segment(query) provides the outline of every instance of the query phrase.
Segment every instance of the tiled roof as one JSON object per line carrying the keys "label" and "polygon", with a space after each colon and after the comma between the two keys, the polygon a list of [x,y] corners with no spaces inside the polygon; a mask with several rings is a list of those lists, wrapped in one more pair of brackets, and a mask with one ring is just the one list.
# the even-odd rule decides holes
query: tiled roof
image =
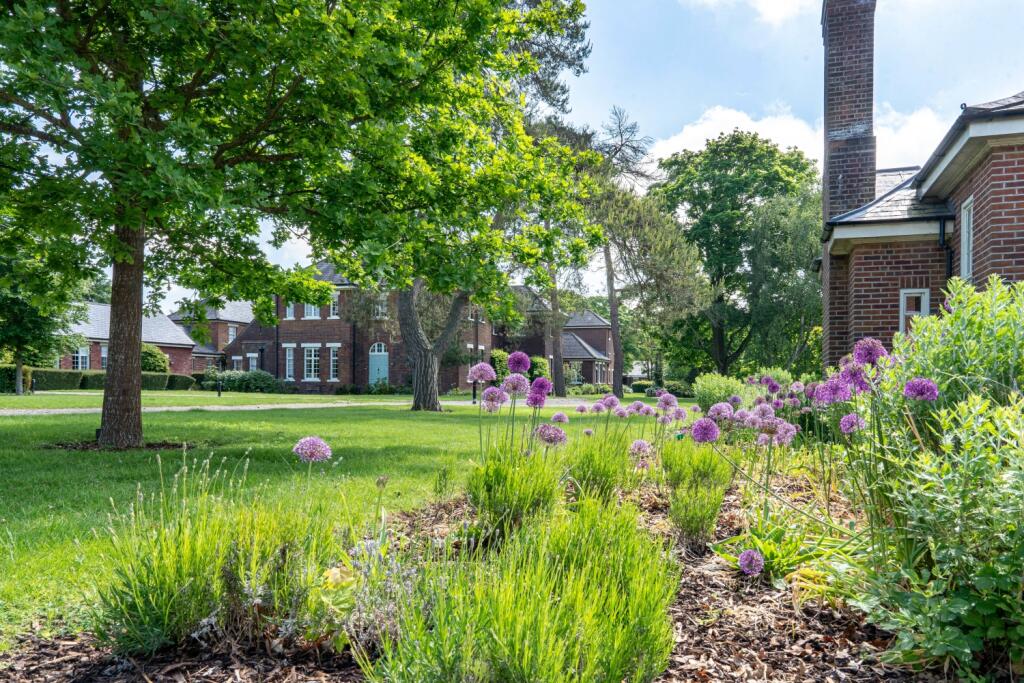
{"label": "tiled roof", "polygon": [[608,357],[585,342],[577,334],[570,332],[562,332],[562,355],[564,360],[592,360],[609,361]]}
{"label": "tiled roof", "polygon": [[[227,301],[223,306],[217,308],[210,306],[205,306],[205,314],[208,321],[221,321],[245,323],[246,324],[252,321],[254,316],[250,302],[236,301]],[[188,314],[184,310],[180,310],[173,313],[169,316],[171,320],[177,322],[186,320]]]}
{"label": "tiled roof", "polygon": [[913,175],[866,205],[835,217],[829,221],[829,225],[926,220],[932,220],[940,218],[949,218],[954,215],[946,203],[925,203],[918,199],[916,189],[912,186],[917,175]]}
{"label": "tiled roof", "polygon": [[565,328],[611,328],[611,323],[599,315],[589,310],[585,310],[581,312],[574,312],[570,314],[568,319],[563,326]]}
{"label": "tiled roof", "polygon": [[352,282],[344,276],[338,274],[334,264],[328,261],[322,261],[316,264],[316,268],[320,271],[320,275],[316,276],[317,280],[327,281],[339,286],[351,286]]}
{"label": "tiled roof", "polygon": [[193,355],[202,355],[219,356],[221,352],[219,352],[216,348],[209,344],[197,344],[193,350]]}
{"label": "tiled roof", "polygon": [[920,170],[920,166],[912,166],[908,167],[887,169],[880,169],[876,171],[876,179],[875,198],[880,197],[910,178],[911,178]]}
{"label": "tiled roof", "polygon": [[[194,347],[195,343],[181,326],[172,321],[167,315],[159,314],[154,316],[144,317],[142,324],[142,341],[148,343],[159,345],[180,346]],[[88,317],[84,322],[74,325],[72,331],[92,340],[109,340],[110,314],[110,304],[87,302]]]}
{"label": "tiled roof", "polygon": [[996,113],[1003,114],[1007,114],[1024,113],[1024,91],[1014,95],[1004,98],[985,103],[965,107],[962,112],[961,116],[982,117]]}
{"label": "tiled roof", "polygon": [[525,285],[512,285],[512,290],[526,303],[526,311],[531,313],[536,312],[546,312],[552,310],[547,300],[542,297],[530,287]]}

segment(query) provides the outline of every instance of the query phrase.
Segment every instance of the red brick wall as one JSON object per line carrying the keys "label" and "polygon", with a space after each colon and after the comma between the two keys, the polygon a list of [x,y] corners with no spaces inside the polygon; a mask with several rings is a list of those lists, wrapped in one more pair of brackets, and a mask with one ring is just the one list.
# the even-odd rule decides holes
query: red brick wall
{"label": "red brick wall", "polygon": [[993,149],[953,193],[951,203],[956,214],[955,227],[950,236],[950,242],[954,255],[953,275],[960,275],[960,245],[961,207],[970,196],[974,197],[974,236],[973,281],[980,285],[992,274],[1011,280],[1024,280],[1024,146],[1008,146]]}
{"label": "red brick wall", "polygon": [[846,255],[837,256],[829,255],[827,243],[822,258],[823,332],[823,361],[826,366],[838,364],[840,358],[850,350],[849,327],[849,261]]}
{"label": "red brick wall", "polygon": [[883,341],[888,347],[899,327],[900,289],[930,289],[930,313],[934,314],[942,303],[942,291],[945,285],[945,254],[936,239],[929,240],[855,245],[849,256],[849,336],[844,347],[835,350],[840,357],[852,349],[852,344],[862,337],[874,337]]}
{"label": "red brick wall", "polygon": [[[191,374],[192,370],[192,352],[191,348],[158,346],[161,351],[168,355],[171,372],[177,374]],[[89,343],[90,349],[90,370],[102,370],[102,357],[101,346],[101,342],[95,341]],[[61,358],[60,365],[61,369],[71,369],[72,365],[71,356],[67,355]]]}

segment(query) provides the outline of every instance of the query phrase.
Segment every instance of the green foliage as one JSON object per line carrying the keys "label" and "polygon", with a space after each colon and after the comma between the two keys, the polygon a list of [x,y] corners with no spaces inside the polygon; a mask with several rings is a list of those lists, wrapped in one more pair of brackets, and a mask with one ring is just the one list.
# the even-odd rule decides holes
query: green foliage
{"label": "green foliage", "polygon": [[507,366],[509,353],[501,349],[492,349],[490,362],[495,370],[499,382],[508,376],[509,372],[508,365]]}
{"label": "green foliage", "polygon": [[526,456],[517,453],[509,455],[499,450],[492,450],[470,475],[468,486],[469,499],[476,509],[487,530],[501,536],[518,527],[529,517],[552,510],[560,498],[561,492],[560,478],[562,470],[554,456],[537,454]]}
{"label": "green foliage", "polygon": [[568,475],[583,496],[592,497],[608,503],[613,500],[619,490],[627,488],[636,480],[634,463],[629,454],[629,443],[624,432],[606,433],[602,431],[600,436],[581,438],[574,442],[567,454]]}
{"label": "green foliage", "polygon": [[33,375],[35,382],[35,388],[40,391],[51,390],[65,390],[80,389],[83,376],[83,371],[57,369],[55,368],[33,368]]}
{"label": "green foliage", "polygon": [[[904,660],[951,662],[966,670],[1008,655],[1011,661],[1020,661],[1024,654],[1024,604],[1019,583],[1024,572],[1024,454],[1024,400],[1018,395],[1003,397],[997,389],[993,392],[1007,403],[999,406],[994,399],[972,396],[939,412],[935,419],[943,438],[938,447],[912,452],[885,467],[886,478],[874,484],[888,490],[894,523],[878,535],[896,553],[877,546],[869,564],[869,596],[861,602],[876,622],[898,634],[892,651]],[[979,381],[978,389],[989,386]]]}
{"label": "green foliage", "polygon": [[168,390],[191,390],[196,383],[196,379],[190,375],[172,374],[169,377],[167,387]]}
{"label": "green foliage", "polygon": [[604,506],[588,499],[578,505],[576,512],[556,515],[546,522],[527,527],[511,539],[501,552],[484,561],[453,561],[428,568],[413,598],[405,604],[400,620],[401,638],[384,640],[379,660],[363,663],[370,681],[426,683],[459,680],[528,681],[565,683],[591,681],[652,681],[665,669],[674,640],[667,609],[675,597],[677,577],[676,565],[656,541],[637,529],[637,511],[631,507]]}
{"label": "green foliage", "polygon": [[547,359],[546,359],[541,356],[530,356],[531,366],[528,372],[529,379],[532,380],[542,376],[551,379],[551,374],[550,367]]}
{"label": "green foliage", "polygon": [[673,488],[701,488],[710,487],[726,489],[732,480],[732,468],[722,457],[717,454],[712,446],[707,444],[699,444],[690,439],[667,441],[662,450],[662,466],[667,484]]}
{"label": "green foliage", "polygon": [[[0,393],[15,393],[15,375],[16,367],[13,365],[0,365]],[[23,369],[23,386],[26,391],[31,387],[32,368],[25,366]]]}
{"label": "green foliage", "polygon": [[284,382],[275,378],[269,373],[262,370],[238,371],[230,370],[221,372],[210,368],[204,375],[204,379],[202,383],[202,388],[208,390],[216,390],[218,378],[220,382],[222,391],[258,393],[285,393],[287,389]]}
{"label": "green foliage", "polygon": [[786,577],[807,563],[827,558],[843,547],[843,543],[827,535],[820,534],[809,528],[806,520],[791,513],[773,513],[766,516],[762,516],[744,533],[714,545],[715,552],[732,565],[738,568],[738,558],[742,551],[749,549],[758,551],[764,559],[764,574],[777,585],[782,585]]}
{"label": "green foliage", "polygon": [[632,383],[631,388],[632,392],[637,393],[641,393],[646,394],[647,390],[654,388],[654,383],[649,380],[639,380]]}
{"label": "green foliage", "polygon": [[281,637],[301,643],[322,641],[344,643],[342,624],[349,603],[344,597],[352,588],[351,570],[343,566],[330,577],[323,573],[342,558],[331,520],[312,504],[296,507],[265,504],[254,490],[244,491],[242,481],[233,481],[223,472],[210,473],[208,463],[192,463],[177,473],[172,484],[151,500],[141,494],[113,523],[108,561],[114,580],[100,588],[99,600],[92,612],[93,628],[99,639],[121,653],[147,655],[165,647],[216,638],[224,631],[234,640],[252,644]]}
{"label": "green foliage", "polygon": [[105,385],[106,376],[106,372],[102,370],[89,370],[83,372],[81,383],[79,388],[92,390],[103,389]]}
{"label": "green foliage", "polygon": [[706,373],[697,377],[693,385],[693,393],[695,401],[705,413],[714,403],[725,402],[734,395],[744,396],[749,393],[745,384],[738,379],[713,373]]}
{"label": "green foliage", "polygon": [[681,380],[667,380],[664,384],[665,390],[677,397],[683,397],[692,395],[693,390],[689,383]]}
{"label": "green foliage", "polygon": [[143,343],[141,348],[142,368],[142,372],[167,373],[170,371],[169,357],[157,347],[151,344]]}
{"label": "green foliage", "polygon": [[758,379],[764,376],[768,376],[772,378],[780,384],[784,388],[788,387],[794,380],[793,375],[788,371],[782,368],[776,367],[762,367],[757,368],[753,374]]}
{"label": "green foliage", "polygon": [[143,390],[167,390],[170,375],[165,372],[141,372],[141,386]]}
{"label": "green foliage", "polygon": [[611,386],[607,384],[596,384],[586,383],[569,387],[568,395],[580,395],[584,396],[601,395],[613,392]]}
{"label": "green foliage", "polygon": [[724,500],[725,488],[710,485],[709,487],[685,487],[674,489],[671,494],[670,501],[669,518],[687,545],[697,548],[703,547],[708,541],[713,540],[719,515]]}

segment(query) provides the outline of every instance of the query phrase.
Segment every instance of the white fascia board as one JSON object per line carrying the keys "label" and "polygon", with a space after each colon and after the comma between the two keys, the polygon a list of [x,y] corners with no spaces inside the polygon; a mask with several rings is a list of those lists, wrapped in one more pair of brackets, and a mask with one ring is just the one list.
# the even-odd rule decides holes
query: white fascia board
{"label": "white fascia board", "polygon": [[937,238],[940,233],[940,222],[936,220],[924,221],[863,224],[862,226],[843,225],[835,226],[828,244],[828,254],[842,254],[848,252],[852,244],[862,242],[876,242],[881,240],[904,241],[925,238]]}
{"label": "white fascia board", "polygon": [[[974,121],[970,123],[951,146],[927,178],[922,181],[917,190],[917,197],[922,198],[928,196],[936,189],[936,185],[946,176],[948,171],[957,167],[956,163],[966,153],[976,156],[987,151],[993,144],[994,139],[1017,136],[1024,136],[1024,117],[1014,117],[1002,119]],[[964,170],[968,170],[973,164],[973,157],[967,165]],[[970,143],[982,143],[980,149]],[[976,147],[972,151],[969,146]]]}
{"label": "white fascia board", "polygon": [[323,345],[320,343],[302,343],[301,346],[303,348],[319,348]]}
{"label": "white fascia board", "polygon": [[281,347],[284,348],[294,348],[297,346],[296,343],[281,343]]}
{"label": "white fascia board", "polygon": [[324,345],[328,348],[339,348],[343,345],[339,342],[329,342]]}

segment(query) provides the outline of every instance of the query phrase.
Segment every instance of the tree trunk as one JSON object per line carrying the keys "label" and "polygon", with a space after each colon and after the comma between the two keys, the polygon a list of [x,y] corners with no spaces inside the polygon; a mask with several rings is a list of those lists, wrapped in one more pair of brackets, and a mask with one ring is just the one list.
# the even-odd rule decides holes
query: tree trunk
{"label": "tree trunk", "polygon": [[412,288],[399,292],[397,303],[398,319],[402,340],[413,368],[413,411],[429,411],[440,412],[442,408],[439,400],[438,379],[441,357],[450,344],[458,330],[468,299],[467,294],[459,293],[453,298],[445,325],[436,340],[432,344],[423,329],[416,305],[417,297],[423,285],[422,280],[416,280]]}
{"label": "tree trunk", "polygon": [[560,309],[558,287],[555,268],[550,267],[549,271],[553,284],[549,292],[551,312],[548,322],[548,329],[552,352],[551,378],[555,395],[559,397],[566,397],[566,391],[564,365],[561,342],[563,325]]}
{"label": "tree trunk", "polygon": [[23,395],[24,391],[23,368],[23,360],[19,357],[15,359],[15,395]]}
{"label": "tree trunk", "polygon": [[609,307],[609,315],[611,327],[612,345],[612,360],[611,366],[613,392],[618,398],[623,398],[623,356],[619,317],[619,304],[615,287],[615,273],[610,244],[606,242],[604,246],[604,255],[606,274],[606,284]]}
{"label": "tree trunk", "polygon": [[115,236],[127,250],[127,258],[115,259],[113,265],[110,316],[108,361],[100,427],[98,439],[100,445],[109,448],[121,449],[141,447],[143,439],[141,409],[141,339],[145,237],[144,227],[119,226],[115,231]]}

